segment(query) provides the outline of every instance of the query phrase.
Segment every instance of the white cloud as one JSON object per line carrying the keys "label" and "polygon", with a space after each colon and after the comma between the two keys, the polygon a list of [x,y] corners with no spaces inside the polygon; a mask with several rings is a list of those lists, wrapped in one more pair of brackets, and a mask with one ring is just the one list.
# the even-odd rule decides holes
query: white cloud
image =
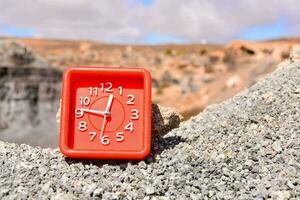
{"label": "white cloud", "polygon": [[[148,11],[147,18],[151,17],[150,12],[152,15],[153,19],[149,25],[149,31],[157,29],[163,33],[172,34],[176,33],[178,35],[189,39],[196,42],[203,38],[204,38],[210,41],[223,41],[227,39],[231,39],[243,29],[255,25],[273,23],[281,17],[290,17],[292,23],[295,23],[297,17],[300,22],[300,2],[296,0],[281,1],[279,0],[264,1],[258,0],[237,0],[231,1],[227,0],[223,1],[188,0],[188,1],[175,0],[171,1],[158,1]],[[291,19],[294,18],[295,22]],[[164,13],[162,17],[160,16]]]}
{"label": "white cloud", "polygon": [[244,29],[253,25],[273,23],[280,17],[284,17],[288,18],[291,24],[290,35],[300,34],[299,30],[300,12],[300,2],[297,0],[270,0],[266,1],[256,0],[228,0],[220,1],[214,0],[210,1],[200,0],[156,0],[149,6],[144,6],[135,0],[24,0],[20,1],[6,0],[0,0],[0,28],[6,25],[22,28],[34,28],[41,37],[90,39],[109,42],[114,41],[139,42],[150,33],[156,33],[164,35],[170,35],[179,37],[191,42],[198,42],[204,39],[214,42],[225,41],[234,37]]}

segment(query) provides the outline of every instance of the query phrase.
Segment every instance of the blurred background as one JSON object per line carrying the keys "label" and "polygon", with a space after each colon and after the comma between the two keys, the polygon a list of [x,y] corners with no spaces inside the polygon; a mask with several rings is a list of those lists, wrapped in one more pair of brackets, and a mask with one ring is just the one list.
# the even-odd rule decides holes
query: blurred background
{"label": "blurred background", "polygon": [[20,1],[0,0],[0,140],[46,147],[58,147],[58,129],[55,116],[59,106],[61,91],[61,73],[66,66],[81,65],[117,66],[128,67],[134,66],[146,68],[151,72],[153,80],[153,102],[166,106],[174,107],[183,115],[185,120],[197,114],[210,104],[224,101],[243,89],[250,86],[276,69],[276,65],[289,57],[291,49],[300,45],[300,0],[268,0],[264,1],[254,0],[228,0],[220,1],[188,0],[184,1],[176,0],[113,0],[109,1],[99,0],[26,0]]}

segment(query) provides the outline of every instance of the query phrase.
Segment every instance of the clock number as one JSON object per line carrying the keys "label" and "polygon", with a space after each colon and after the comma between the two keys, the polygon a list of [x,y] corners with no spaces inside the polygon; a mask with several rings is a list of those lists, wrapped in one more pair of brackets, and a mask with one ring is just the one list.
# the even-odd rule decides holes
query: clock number
{"label": "clock number", "polygon": [[110,82],[106,82],[105,84],[103,83],[99,84],[101,85],[101,91],[104,92],[113,92],[112,87],[112,83]]}
{"label": "clock number", "polygon": [[129,122],[125,127],[124,130],[127,130],[131,132],[132,133],[134,129],[133,126],[133,122]]}
{"label": "clock number", "polygon": [[90,96],[93,96],[93,94],[96,96],[98,96],[98,88],[96,87],[90,87],[88,88]]}
{"label": "clock number", "polygon": [[89,132],[90,136],[91,134],[90,141],[94,140],[95,136],[96,138],[97,133],[95,132]]}
{"label": "clock number", "polygon": [[79,124],[78,129],[83,132],[87,130],[87,123],[84,121],[80,121]]}
{"label": "clock number", "polygon": [[116,140],[117,142],[121,142],[124,141],[124,133],[122,132],[117,132],[116,135]]}
{"label": "clock number", "polygon": [[75,112],[76,118],[79,118],[83,116],[84,114],[84,112],[80,109],[76,109]]}
{"label": "clock number", "polygon": [[83,105],[88,106],[90,103],[90,98],[88,97],[80,97],[80,104]]}
{"label": "clock number", "polygon": [[123,92],[123,88],[124,87],[120,86],[118,87],[120,96],[122,96]]}
{"label": "clock number", "polygon": [[128,105],[134,105],[134,101],[135,99],[134,95],[127,95],[127,97],[129,100],[127,102]]}
{"label": "clock number", "polygon": [[104,145],[108,145],[110,142],[109,137],[107,135],[103,135],[100,139],[102,144]]}
{"label": "clock number", "polygon": [[137,109],[132,109],[131,112],[132,114],[131,119],[135,119],[133,120],[139,119],[139,110]]}

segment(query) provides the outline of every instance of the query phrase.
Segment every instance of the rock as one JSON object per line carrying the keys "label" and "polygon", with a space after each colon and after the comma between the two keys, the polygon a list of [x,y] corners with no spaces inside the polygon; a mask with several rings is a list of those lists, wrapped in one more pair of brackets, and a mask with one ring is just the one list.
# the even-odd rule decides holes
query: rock
{"label": "rock", "polygon": [[300,45],[293,45],[290,53],[290,60],[293,61],[291,62],[300,61]]}
{"label": "rock", "polygon": [[241,83],[240,77],[238,75],[234,75],[234,76],[229,77],[226,82],[226,87],[229,88],[234,88],[238,87]]}
{"label": "rock", "polygon": [[272,192],[272,200],[288,200],[290,197],[290,192],[288,191],[274,191],[276,192]]}
{"label": "rock", "polygon": [[[183,118],[174,108],[164,107],[157,104],[152,104],[152,137],[157,137],[155,136],[161,137],[163,136],[173,129],[178,127],[180,123]],[[59,109],[56,115],[56,119],[59,126],[60,124],[60,106]]]}
{"label": "rock", "polygon": [[179,125],[181,121],[183,118],[174,108],[166,107],[161,106],[157,104],[152,104],[152,132],[153,136],[157,136],[161,137],[163,136],[173,129],[179,127]]}
{"label": "rock", "polygon": [[214,74],[209,73],[205,73],[202,78],[202,80],[206,83],[210,83],[214,81],[215,79],[213,75]]}
{"label": "rock", "polygon": [[275,151],[279,153],[280,151],[281,153],[282,149],[280,141],[275,141],[272,146],[272,147]]}
{"label": "rock", "polygon": [[55,119],[56,110],[59,104],[61,89],[61,77],[62,73],[58,70],[51,67],[49,64],[28,48],[18,43],[0,40],[0,134],[0,140],[4,141],[29,144],[34,146],[51,147],[57,147],[57,142],[58,132]]}
{"label": "rock", "polygon": [[184,95],[189,94],[189,93],[198,91],[200,88],[199,84],[195,80],[194,76],[186,76],[181,82],[181,94]]}
{"label": "rock", "polygon": [[155,193],[155,189],[151,186],[145,188],[147,189],[145,190],[147,195],[150,195]]}
{"label": "rock", "polygon": [[175,78],[174,78],[170,72],[166,71],[164,72],[163,73],[160,81],[160,85],[163,87],[167,87],[174,84],[178,84],[180,82]]}
{"label": "rock", "polygon": [[39,56],[34,53],[31,49],[19,43],[12,41],[3,40],[1,41],[0,39],[0,60],[1,66],[10,67],[19,67],[26,66],[24,67],[45,68],[51,68],[51,65]]}

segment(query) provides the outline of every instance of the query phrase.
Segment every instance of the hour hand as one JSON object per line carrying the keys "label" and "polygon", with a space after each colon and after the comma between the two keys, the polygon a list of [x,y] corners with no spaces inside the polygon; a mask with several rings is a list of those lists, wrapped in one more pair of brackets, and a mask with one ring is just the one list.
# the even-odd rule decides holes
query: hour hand
{"label": "hour hand", "polygon": [[78,109],[76,112],[79,114],[77,115],[83,115],[84,113],[84,112],[103,116],[105,115],[104,112],[105,111],[101,111],[89,109],[81,108],[82,109]]}
{"label": "hour hand", "polygon": [[111,94],[108,99],[107,105],[105,111],[105,112],[108,116],[110,113],[110,111],[113,99],[114,96]]}

